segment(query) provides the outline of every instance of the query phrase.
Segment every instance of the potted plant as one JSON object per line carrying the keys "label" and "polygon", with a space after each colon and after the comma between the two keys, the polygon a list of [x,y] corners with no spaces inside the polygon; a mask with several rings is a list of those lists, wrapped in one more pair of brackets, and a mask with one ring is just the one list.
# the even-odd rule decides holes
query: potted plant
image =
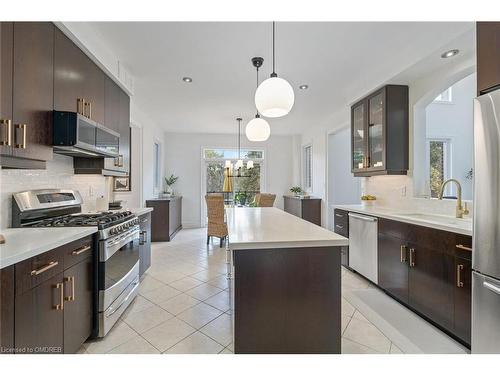
{"label": "potted plant", "polygon": [[166,186],[164,194],[165,196],[169,197],[173,195],[173,191],[172,187],[178,179],[179,178],[178,176],[174,176],[174,174],[171,174],[170,177],[165,177],[165,184]]}
{"label": "potted plant", "polygon": [[239,205],[240,206],[244,206],[246,202],[247,198],[247,193],[245,192],[237,192],[235,195],[235,200]]}
{"label": "potted plant", "polygon": [[290,188],[290,192],[292,192],[296,197],[301,196],[299,195],[303,192],[301,188],[302,187],[297,186],[293,186],[295,187]]}

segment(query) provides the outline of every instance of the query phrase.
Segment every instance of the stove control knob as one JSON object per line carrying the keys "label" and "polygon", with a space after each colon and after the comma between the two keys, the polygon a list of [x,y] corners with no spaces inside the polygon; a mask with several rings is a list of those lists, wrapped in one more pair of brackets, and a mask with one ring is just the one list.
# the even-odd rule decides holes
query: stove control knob
{"label": "stove control knob", "polygon": [[116,229],[115,228],[111,228],[110,230],[110,234],[115,234],[116,233]]}

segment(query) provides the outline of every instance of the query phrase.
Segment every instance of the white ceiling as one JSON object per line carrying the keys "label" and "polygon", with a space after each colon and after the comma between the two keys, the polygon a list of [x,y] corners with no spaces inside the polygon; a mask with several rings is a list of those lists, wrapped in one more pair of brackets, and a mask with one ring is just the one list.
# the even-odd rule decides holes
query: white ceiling
{"label": "white ceiling", "polygon": [[[254,56],[261,56],[265,59],[260,78],[267,78],[271,71],[271,23],[249,22],[91,22],[92,26],[101,39],[133,75],[135,80],[134,101],[139,108],[167,131],[190,132],[231,133],[236,130],[236,117],[242,116],[247,123],[255,114],[253,99],[256,81],[255,70],[249,60]],[[289,115],[278,119],[269,119],[273,134],[290,134],[301,133],[313,127],[335,127],[341,125],[335,122],[348,120],[348,107],[354,100],[398,75],[421,61],[433,65],[449,63],[438,57],[442,48],[464,33],[472,33],[475,24],[468,22],[345,22],[317,23],[285,22],[276,24],[276,62],[278,75],[288,80],[295,89],[295,104]],[[193,77],[193,83],[187,84],[182,81],[183,76]],[[298,90],[299,84],[309,84],[309,90]],[[471,42],[462,48],[474,50],[472,38]]]}

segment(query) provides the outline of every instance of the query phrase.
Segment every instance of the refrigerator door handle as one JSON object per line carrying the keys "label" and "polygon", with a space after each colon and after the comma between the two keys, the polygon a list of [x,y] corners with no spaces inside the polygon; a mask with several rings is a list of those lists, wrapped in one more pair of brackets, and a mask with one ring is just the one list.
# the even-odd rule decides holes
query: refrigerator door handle
{"label": "refrigerator door handle", "polygon": [[500,287],[497,286],[493,284],[486,281],[484,281],[483,284],[484,287],[493,292],[499,295],[500,295]]}

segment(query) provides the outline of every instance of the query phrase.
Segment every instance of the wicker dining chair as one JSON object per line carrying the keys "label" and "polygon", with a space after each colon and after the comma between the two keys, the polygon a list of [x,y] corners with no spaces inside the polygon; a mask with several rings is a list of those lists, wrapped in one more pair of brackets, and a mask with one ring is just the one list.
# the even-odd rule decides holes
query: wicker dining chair
{"label": "wicker dining chair", "polygon": [[222,247],[224,239],[227,237],[228,233],[227,226],[224,220],[224,198],[222,194],[213,194],[209,195],[206,195],[205,198],[207,206],[208,226],[207,231],[207,246],[209,243],[211,237],[218,237],[220,240],[220,247]]}
{"label": "wicker dining chair", "polygon": [[276,196],[275,194],[263,193],[257,193],[255,196],[255,202],[257,207],[273,207]]}

